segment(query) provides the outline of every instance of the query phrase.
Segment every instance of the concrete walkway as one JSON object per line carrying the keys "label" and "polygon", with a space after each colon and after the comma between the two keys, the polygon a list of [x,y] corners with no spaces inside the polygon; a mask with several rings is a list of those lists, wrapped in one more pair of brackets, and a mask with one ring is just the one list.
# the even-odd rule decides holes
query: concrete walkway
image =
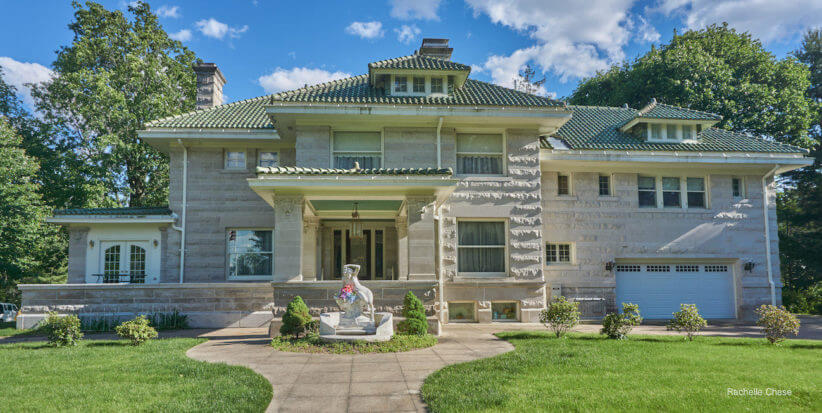
{"label": "concrete walkway", "polygon": [[[246,366],[263,375],[273,384],[274,397],[267,411],[273,412],[308,411],[339,412],[385,412],[426,411],[419,393],[423,378],[446,365],[492,356],[513,350],[512,345],[491,335],[460,326],[444,332],[436,346],[430,348],[401,353],[356,355],[306,354],[275,351],[269,344],[267,332],[261,329],[223,329],[206,335],[210,340],[187,351],[189,357],[199,360]],[[224,333],[232,336],[221,337]]]}

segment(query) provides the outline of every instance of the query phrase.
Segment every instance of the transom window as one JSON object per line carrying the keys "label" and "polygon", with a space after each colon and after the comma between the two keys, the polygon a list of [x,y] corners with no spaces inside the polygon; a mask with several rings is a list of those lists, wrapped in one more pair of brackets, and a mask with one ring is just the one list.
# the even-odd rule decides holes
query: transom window
{"label": "transom window", "polygon": [[394,79],[394,92],[407,92],[408,90],[408,78],[405,76],[395,76]]}
{"label": "transom window", "polygon": [[611,179],[609,175],[599,175],[598,179],[599,189],[599,196],[611,196]]}
{"label": "transom window", "polygon": [[232,229],[227,232],[227,246],[228,278],[249,278],[267,279],[273,277],[273,246],[271,230],[254,230]]}
{"label": "transom window", "polygon": [[546,262],[550,264],[551,263],[571,263],[571,245],[566,243],[547,243],[546,246]]}
{"label": "transom window", "polygon": [[225,169],[246,169],[246,160],[244,151],[225,151]]}
{"label": "transom window", "polygon": [[354,168],[356,161],[361,169],[373,169],[380,168],[382,163],[382,140],[380,132],[335,132],[333,146],[333,168],[350,169]]}
{"label": "transom window", "polygon": [[278,152],[260,152],[258,156],[258,166],[263,167],[275,167],[279,166],[278,156]]}
{"label": "transom window", "polygon": [[425,77],[414,77],[413,80],[413,92],[418,93],[424,93],[425,91]]}
{"label": "transom window", "polygon": [[505,233],[505,223],[501,221],[458,221],[458,272],[476,276],[500,276],[506,272],[505,247],[506,238]]}
{"label": "transom window", "polygon": [[638,204],[640,208],[707,208],[707,194],[704,177],[653,177],[640,175],[637,180]]}
{"label": "transom window", "polygon": [[471,175],[501,175],[503,172],[503,137],[499,134],[457,134],[457,173]]}

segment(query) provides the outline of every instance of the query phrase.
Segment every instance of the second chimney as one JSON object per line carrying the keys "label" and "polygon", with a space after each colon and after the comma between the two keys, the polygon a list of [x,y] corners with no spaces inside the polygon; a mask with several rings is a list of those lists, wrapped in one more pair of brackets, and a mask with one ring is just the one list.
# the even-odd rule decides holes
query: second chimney
{"label": "second chimney", "polygon": [[223,75],[215,63],[201,63],[194,66],[194,70],[196,74],[196,86],[197,90],[196,101],[196,109],[206,109],[221,105],[223,102],[223,87],[226,81]]}
{"label": "second chimney", "polygon": [[454,49],[449,47],[449,39],[437,38],[423,38],[420,49],[416,51],[416,54],[434,57],[446,60],[449,60]]}

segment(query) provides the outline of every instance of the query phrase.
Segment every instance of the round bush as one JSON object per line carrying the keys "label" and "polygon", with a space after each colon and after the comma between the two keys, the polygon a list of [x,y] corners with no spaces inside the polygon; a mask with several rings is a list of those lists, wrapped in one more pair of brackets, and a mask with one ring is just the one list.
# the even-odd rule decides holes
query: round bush
{"label": "round bush", "polygon": [[60,316],[55,312],[50,312],[44,321],[40,324],[40,328],[45,332],[49,343],[56,347],[67,346],[75,346],[82,339],[83,335],[81,328],[81,320],[75,315]]}
{"label": "round bush", "polygon": [[280,328],[280,335],[290,335],[296,337],[305,332],[307,326],[312,320],[308,308],[300,296],[296,296],[288,305],[285,313],[282,317],[282,325]]}
{"label": "round bush", "polygon": [[133,319],[122,323],[115,328],[117,335],[123,339],[130,340],[132,345],[136,346],[158,336],[157,330],[150,326],[149,321],[143,314]]}

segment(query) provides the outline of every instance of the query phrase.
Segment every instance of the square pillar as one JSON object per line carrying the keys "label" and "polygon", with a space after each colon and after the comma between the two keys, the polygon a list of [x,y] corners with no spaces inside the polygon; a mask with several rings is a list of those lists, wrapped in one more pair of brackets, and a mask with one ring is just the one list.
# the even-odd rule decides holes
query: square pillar
{"label": "square pillar", "polygon": [[275,196],[273,200],[275,217],[274,236],[274,271],[273,282],[298,281],[302,279],[303,247],[303,205],[304,201],[302,196]]}
{"label": "square pillar", "polygon": [[317,247],[319,223],[319,218],[314,216],[303,216],[303,254],[302,271],[303,281],[313,281],[318,278],[317,257],[318,252]]}
{"label": "square pillar", "polygon": [[86,283],[86,276],[87,268],[86,264],[87,250],[89,248],[88,241],[89,227],[77,227],[73,226],[69,228],[68,269],[67,284],[81,284]]}
{"label": "square pillar", "polygon": [[407,217],[408,223],[407,228],[408,258],[408,280],[436,280],[435,246],[434,197],[407,197]]}
{"label": "square pillar", "polygon": [[407,217],[403,216],[399,216],[395,218],[397,238],[397,269],[396,280],[408,280],[408,256]]}

